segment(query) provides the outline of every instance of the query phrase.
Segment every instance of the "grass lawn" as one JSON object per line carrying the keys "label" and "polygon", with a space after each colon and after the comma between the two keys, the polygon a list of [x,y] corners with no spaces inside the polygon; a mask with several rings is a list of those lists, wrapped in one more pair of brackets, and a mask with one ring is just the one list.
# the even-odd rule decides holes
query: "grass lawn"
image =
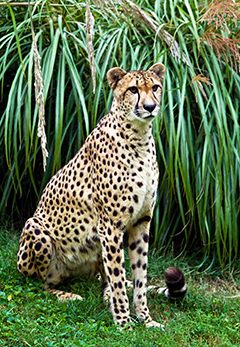
{"label": "grass lawn", "polygon": [[[11,346],[15,347],[26,346],[101,346],[150,346],[240,346],[240,267],[234,272],[234,278],[224,278],[217,269],[209,273],[197,273],[191,265],[189,260],[184,259],[174,262],[172,257],[164,258],[151,255],[149,259],[148,276],[149,284],[163,284],[164,268],[174,264],[182,269],[185,274],[189,288],[187,295],[181,302],[171,302],[163,296],[148,294],[149,306],[154,319],[165,325],[165,332],[155,328],[147,329],[136,323],[131,331],[119,331],[114,325],[107,306],[101,298],[101,286],[97,279],[80,280],[72,279],[63,284],[60,288],[82,295],[84,300],[80,301],[61,303],[53,295],[43,291],[42,281],[28,279],[19,274],[16,267],[16,256],[18,248],[19,233],[11,232],[1,228],[0,233],[0,346]],[[132,295],[130,290],[129,295],[131,301]]]}

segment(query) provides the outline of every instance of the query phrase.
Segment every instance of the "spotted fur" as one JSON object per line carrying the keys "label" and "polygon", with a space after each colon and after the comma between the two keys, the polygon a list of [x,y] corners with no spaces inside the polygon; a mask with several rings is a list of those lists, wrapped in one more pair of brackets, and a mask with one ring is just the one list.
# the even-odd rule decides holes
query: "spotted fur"
{"label": "spotted fur", "polygon": [[181,270],[174,266],[170,266],[172,267],[168,267],[165,271],[165,280],[167,287],[148,286],[146,290],[150,290],[154,293],[161,294],[163,294],[170,299],[175,300],[181,299],[186,295],[187,291],[187,284],[185,280],[185,278]]}
{"label": "spotted fur", "polygon": [[155,64],[147,72],[139,71],[127,72],[119,68],[112,69],[107,73],[108,83],[115,93],[110,112],[102,118],[73,159],[53,176],[43,192],[33,217],[27,220],[21,235],[18,256],[18,269],[24,276],[36,276],[42,279],[45,290],[55,293],[61,300],[82,298],[78,295],[50,288],[69,276],[94,275],[100,271],[104,283],[109,287],[111,299],[111,310],[115,323],[124,326],[130,321],[128,297],[126,293],[123,242],[123,234],[128,231],[129,235],[129,255],[132,271],[134,290],[133,303],[136,315],[147,326],[160,326],[151,319],[147,305],[146,293],[147,261],[149,234],[149,228],[155,203],[158,180],[158,168],[152,131],[152,122],[159,112],[163,78],[165,70],[163,64]]}
{"label": "spotted fur", "polygon": [[184,297],[186,295],[187,291],[187,286],[184,275],[183,274],[181,270],[174,266],[170,266],[172,267],[167,268],[165,272],[165,281],[167,285],[167,289],[165,293],[168,298],[175,300],[180,299]]}

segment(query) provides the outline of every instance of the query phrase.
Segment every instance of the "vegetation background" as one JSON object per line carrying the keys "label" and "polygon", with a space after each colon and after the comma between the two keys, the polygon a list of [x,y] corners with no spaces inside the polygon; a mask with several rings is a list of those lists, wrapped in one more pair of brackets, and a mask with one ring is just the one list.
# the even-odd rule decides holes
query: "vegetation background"
{"label": "vegetation background", "polygon": [[[239,110],[240,96],[240,61],[239,44],[240,7],[238,1],[155,0],[139,1],[122,0],[110,1],[43,0],[32,3],[28,7],[26,3],[10,4],[5,0],[0,7],[0,210],[2,221],[10,218],[19,231],[26,220],[34,211],[39,197],[49,178],[75,154],[98,121],[109,109],[112,97],[106,82],[106,71],[114,66],[119,66],[127,70],[146,69],[157,61],[165,64],[166,70],[161,116],[154,121],[154,134],[156,141],[160,173],[158,199],[151,231],[152,246],[160,252],[172,247],[175,255],[187,250],[202,257],[201,267],[216,259],[224,269],[233,270],[239,255],[240,217],[239,212],[240,144]],[[48,159],[45,173],[38,131],[38,107],[35,100],[34,53],[32,24],[35,33],[44,83],[43,92],[45,112]]]}

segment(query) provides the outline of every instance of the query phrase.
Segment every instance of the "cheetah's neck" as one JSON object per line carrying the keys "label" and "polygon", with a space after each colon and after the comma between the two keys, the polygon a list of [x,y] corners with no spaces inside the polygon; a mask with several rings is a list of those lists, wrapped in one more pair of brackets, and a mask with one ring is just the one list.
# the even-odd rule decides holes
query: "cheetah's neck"
{"label": "cheetah's neck", "polygon": [[145,123],[139,120],[130,121],[127,117],[125,113],[120,111],[114,99],[111,108],[108,115],[112,120],[112,122],[115,127],[116,133],[118,132],[123,139],[132,144],[136,143],[137,147],[149,147],[149,140],[151,143],[152,137],[152,121],[147,122]]}

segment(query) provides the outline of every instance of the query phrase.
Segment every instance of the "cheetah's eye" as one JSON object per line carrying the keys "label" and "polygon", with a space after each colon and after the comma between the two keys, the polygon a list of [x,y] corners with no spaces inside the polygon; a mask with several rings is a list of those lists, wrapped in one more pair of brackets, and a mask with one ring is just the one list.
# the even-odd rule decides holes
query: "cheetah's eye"
{"label": "cheetah's eye", "polygon": [[153,92],[156,92],[158,90],[159,86],[160,85],[154,85],[152,88]]}
{"label": "cheetah's eye", "polygon": [[138,88],[134,86],[127,89],[129,90],[129,91],[134,94],[138,93]]}

